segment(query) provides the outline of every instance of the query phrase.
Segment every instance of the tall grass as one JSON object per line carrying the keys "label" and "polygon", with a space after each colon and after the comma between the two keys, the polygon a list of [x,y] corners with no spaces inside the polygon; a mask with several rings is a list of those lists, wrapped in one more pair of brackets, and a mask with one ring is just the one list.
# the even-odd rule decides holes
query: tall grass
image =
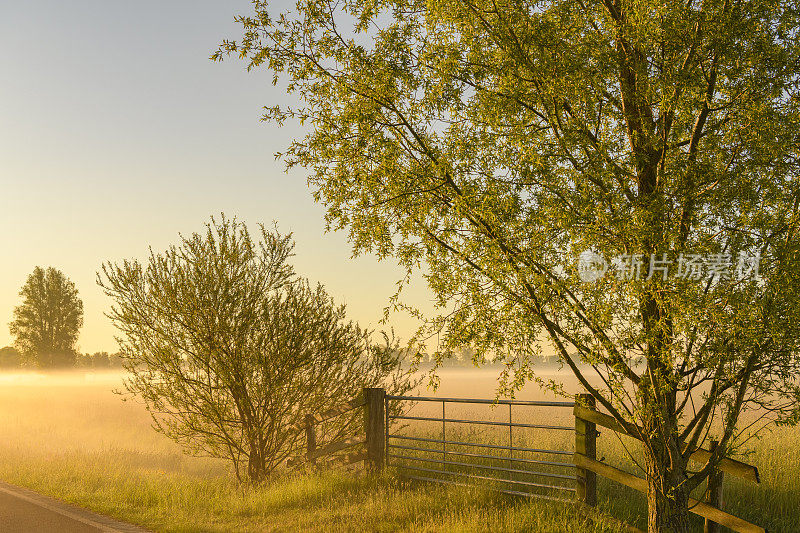
{"label": "tall grass", "polygon": [[[84,374],[58,377],[0,376],[0,478],[157,531],[182,532],[343,531],[421,531],[429,532],[472,531],[602,532],[622,530],[613,520],[602,518],[591,520],[568,505],[506,497],[485,490],[411,483],[400,480],[394,470],[374,478],[358,470],[314,473],[287,473],[260,487],[237,486],[226,464],[218,460],[185,456],[179,447],[151,429],[148,415],[141,404],[123,401],[109,391],[119,384],[119,375]],[[725,488],[725,510],[776,531],[800,531],[800,460],[794,451],[800,448],[800,431],[780,428],[759,441],[747,461],[759,467],[763,482],[758,486],[728,478]],[[601,511],[644,528],[644,497],[632,491],[601,479],[599,489]],[[520,429],[514,436],[515,444],[572,450],[573,434]],[[604,430],[598,442],[598,456],[635,473],[637,469],[624,450],[634,444],[623,443]],[[507,428],[476,429],[451,425],[446,438],[507,444]],[[500,409],[464,407],[448,411],[448,417],[468,417],[503,421],[508,413]],[[533,410],[513,414],[517,421],[533,420],[573,424],[569,412]],[[436,435],[441,428],[418,423],[397,431],[412,435]],[[492,378],[487,376],[484,391],[471,386],[468,395],[492,397]],[[443,393],[460,397],[464,392],[449,390]]]}

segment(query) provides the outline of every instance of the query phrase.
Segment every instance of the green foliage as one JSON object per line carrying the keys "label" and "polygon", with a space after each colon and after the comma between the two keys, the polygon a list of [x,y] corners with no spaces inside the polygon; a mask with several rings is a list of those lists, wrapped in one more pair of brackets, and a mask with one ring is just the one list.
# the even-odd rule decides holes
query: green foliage
{"label": "green foliage", "polygon": [[[240,17],[243,39],[223,42],[213,59],[233,54],[246,61],[248,68],[267,68],[302,99],[299,108],[270,108],[264,118],[278,122],[293,118],[311,127],[308,135],[293,142],[284,155],[287,165],[307,168],[316,199],[325,204],[329,226],[347,229],[356,253],[367,251],[396,258],[410,273],[421,268],[442,309],[419,334],[439,336],[442,354],[467,344],[509,362],[505,385],[512,390],[533,379],[538,340],[544,337],[600,405],[630,430],[640,424],[647,447],[654,530],[681,529],[685,520],[667,508],[686,508],[685,494],[704,480],[716,461],[736,447],[741,412],[759,408],[768,421],[797,422],[799,413],[800,271],[798,156],[800,113],[800,13],[794,3],[777,0],[623,1],[554,0],[538,2],[464,0],[300,1],[292,13],[276,13],[266,2],[255,0],[253,15]],[[760,280],[708,275],[702,281],[654,276],[630,281],[607,276],[594,284],[581,282],[575,262],[586,249],[606,255],[642,254],[644,273],[664,253],[673,261],[681,254],[760,254]],[[686,471],[687,450],[708,440],[714,419],[723,421],[718,450],[705,468],[691,476]]]}
{"label": "green foliage", "polygon": [[[244,224],[224,217],[219,221],[212,219],[205,234],[194,234],[160,254],[152,253],[146,265],[135,261],[105,264],[97,281],[114,301],[110,317],[123,335],[121,342],[123,365],[130,375],[125,384],[128,391],[144,399],[160,431],[185,445],[194,452],[231,460],[239,476],[261,481],[284,462],[304,453],[301,427],[306,414],[320,414],[357,396],[365,386],[383,385],[396,394],[408,390],[411,384],[396,355],[396,342],[380,348],[369,341],[370,334],[346,318],[345,306],[336,304],[320,285],[315,286],[296,276],[289,261],[294,246],[290,236],[260,228],[260,240],[253,240]],[[360,417],[356,411],[320,426],[319,445],[359,432]]]}
{"label": "green foliage", "polygon": [[10,324],[10,331],[16,338],[16,346],[22,354],[36,365],[43,368],[66,367],[73,366],[76,358],[75,345],[80,329],[83,324],[83,305],[74,284],[60,271],[51,267],[45,269],[36,267],[20,291],[24,303],[14,309],[14,319]]}

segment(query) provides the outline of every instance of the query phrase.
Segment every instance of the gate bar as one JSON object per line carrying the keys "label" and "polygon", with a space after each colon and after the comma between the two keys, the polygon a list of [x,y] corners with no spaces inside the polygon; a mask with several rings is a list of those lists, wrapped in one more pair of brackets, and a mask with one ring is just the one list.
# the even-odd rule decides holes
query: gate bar
{"label": "gate bar", "polygon": [[[492,489],[493,491],[510,495],[534,498],[538,498],[567,503],[574,503],[574,500],[545,495],[536,493],[516,491],[503,489]],[[477,488],[476,485],[472,485],[465,483],[455,481],[429,477],[411,475],[407,474],[401,474],[401,477],[414,480],[421,481],[438,483],[470,488]]]}
{"label": "gate bar", "polygon": [[495,400],[468,398],[443,398],[429,397],[407,396],[387,395],[386,398],[392,400],[426,401],[433,402],[440,402],[442,401],[456,403],[500,404],[524,405],[533,406],[560,407],[575,407],[575,402],[541,401],[509,400],[505,400],[501,399]]}
{"label": "gate bar", "polygon": [[[515,447],[514,450],[536,453],[559,454],[572,456],[574,452],[561,450],[536,449],[521,447]],[[502,449],[507,450],[511,448],[509,446],[485,444],[456,441],[446,441],[447,444],[451,444],[496,449]],[[438,443],[442,443],[442,441],[438,439],[433,439],[401,435],[389,434],[389,438]]]}
{"label": "gate bar", "polygon": [[[450,461],[444,461],[436,459],[431,459],[404,455],[390,454],[393,458],[442,464],[477,468],[481,468],[489,470],[520,474],[541,476],[562,479],[576,480],[577,476],[572,475],[558,474],[527,470],[516,469],[504,467],[498,467],[487,465],[482,465],[478,463],[469,463]],[[401,465],[401,468],[405,468],[407,465]]]}
{"label": "gate bar", "polygon": [[519,485],[548,489],[561,490],[569,492],[575,492],[577,488],[557,485],[550,485],[538,483],[503,479],[490,476],[485,476],[460,472],[445,471],[413,466],[404,465],[403,468],[413,470],[425,472],[460,476],[474,479],[478,479]]}
{"label": "gate bar", "polygon": [[462,423],[471,424],[500,426],[511,427],[517,427],[561,430],[574,431],[574,428],[569,426],[561,426],[545,425],[508,422],[486,421],[458,419],[426,417],[395,415],[391,419],[430,421]]}
{"label": "gate bar", "polygon": [[[510,460],[514,462],[533,464],[537,464],[573,468],[575,467],[574,463],[559,462],[525,458],[507,457],[492,455],[478,454],[466,452],[446,451],[446,455],[455,455],[469,457],[502,460]],[[419,451],[425,452],[440,453],[437,449],[408,446],[393,444],[388,444],[390,448]]]}

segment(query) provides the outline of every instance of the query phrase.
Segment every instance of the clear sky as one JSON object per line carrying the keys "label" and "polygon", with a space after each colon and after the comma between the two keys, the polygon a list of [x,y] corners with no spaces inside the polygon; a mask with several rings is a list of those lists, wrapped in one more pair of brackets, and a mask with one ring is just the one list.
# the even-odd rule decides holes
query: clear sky
{"label": "clear sky", "polygon": [[[314,203],[301,170],[287,175],[272,155],[302,131],[290,123],[281,128],[259,121],[262,106],[291,101],[283,90],[271,86],[267,71],[246,73],[243,63],[231,58],[220,64],[207,59],[223,38],[238,38],[241,32],[233,17],[251,11],[246,0],[138,0],[134,2],[115,0],[28,0],[0,4],[0,173],[0,346],[13,343],[7,325],[19,300],[18,291],[35,265],[57,267],[75,282],[84,302],[85,324],[77,346],[82,352],[116,351],[115,330],[103,314],[110,303],[95,284],[95,275],[102,261],[146,257],[148,245],[159,251],[177,240],[177,234],[202,230],[210,215],[226,212],[251,224],[276,220],[283,231],[293,231],[297,245],[296,270],[312,280],[322,282],[338,301],[347,303],[352,318],[375,327],[401,273],[395,265],[368,257],[353,259],[344,234],[324,234],[323,208]],[[392,322],[404,338],[410,334],[414,324],[400,314]],[[410,303],[423,304],[428,299],[423,286],[409,293]]]}

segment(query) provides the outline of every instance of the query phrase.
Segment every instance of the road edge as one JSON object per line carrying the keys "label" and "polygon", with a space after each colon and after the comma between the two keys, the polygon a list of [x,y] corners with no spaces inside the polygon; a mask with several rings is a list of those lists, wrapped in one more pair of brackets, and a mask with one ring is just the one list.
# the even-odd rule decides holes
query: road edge
{"label": "road edge", "polygon": [[66,517],[93,527],[97,528],[104,533],[152,533],[151,531],[135,525],[126,523],[69,503],[36,492],[29,489],[5,482],[0,480],[0,491]]}

